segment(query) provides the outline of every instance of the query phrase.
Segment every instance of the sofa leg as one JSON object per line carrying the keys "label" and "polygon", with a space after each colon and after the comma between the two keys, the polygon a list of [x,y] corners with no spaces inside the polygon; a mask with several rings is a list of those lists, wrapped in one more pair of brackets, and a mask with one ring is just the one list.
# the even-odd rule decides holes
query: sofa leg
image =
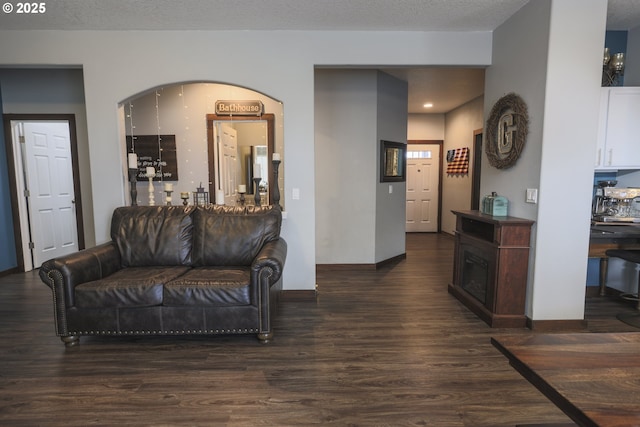
{"label": "sofa leg", "polygon": [[80,340],[79,336],[75,335],[72,335],[68,336],[62,336],[61,339],[63,343],[64,343],[66,347],[71,347],[79,345],[80,341]]}
{"label": "sofa leg", "polygon": [[257,334],[257,338],[259,339],[261,343],[265,344],[269,342],[270,342],[273,337],[273,332],[269,332],[267,333],[261,333]]}

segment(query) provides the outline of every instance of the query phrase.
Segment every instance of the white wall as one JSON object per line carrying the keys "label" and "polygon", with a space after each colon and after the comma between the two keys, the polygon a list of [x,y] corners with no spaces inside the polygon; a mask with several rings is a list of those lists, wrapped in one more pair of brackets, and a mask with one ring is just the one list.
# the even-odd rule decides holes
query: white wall
{"label": "white wall", "polygon": [[407,132],[407,140],[444,140],[444,132],[445,114],[421,114],[413,113],[408,115]]}
{"label": "white wall", "polygon": [[445,133],[443,153],[446,157],[447,150],[468,147],[470,162],[468,174],[457,174],[447,175],[446,170],[447,162],[443,161],[442,206],[442,215],[441,226],[443,232],[453,234],[456,220],[452,210],[469,210],[471,206],[472,177],[474,160],[473,153],[474,131],[483,128],[483,97],[481,96],[445,114]]}
{"label": "white wall", "polygon": [[[583,299],[585,290],[593,175],[593,160],[596,149],[596,138],[599,116],[602,52],[605,31],[607,8],[607,0],[555,0],[552,4],[548,61],[540,184],[540,194],[545,200],[539,204],[532,309],[532,318],[537,320],[552,319],[581,319],[585,316]],[[561,180],[572,188],[572,209],[558,211],[557,207],[566,202],[566,194],[558,184]],[[569,79],[565,76],[567,67],[584,70]],[[570,64],[567,64],[566,51],[572,51]],[[570,159],[570,176],[566,175],[567,159]],[[580,10],[580,20],[576,20],[576,10]],[[557,239],[561,235],[572,236],[566,239]],[[548,299],[550,293],[554,298]]]}
{"label": "white wall", "polygon": [[[595,154],[602,58],[607,4],[607,0],[539,0],[527,4],[494,32],[493,65],[487,69],[485,92],[485,118],[489,115],[493,105],[501,96],[513,91],[521,96],[529,108],[529,134],[524,151],[515,166],[507,170],[498,170],[490,167],[483,156],[481,195],[493,190],[509,199],[510,215],[536,220],[529,273],[527,315],[534,320],[583,319],[593,168],[593,158]],[[539,188],[539,205],[524,204],[525,188]],[[571,188],[570,201],[571,209],[567,209],[567,188]],[[568,70],[581,70],[574,74]],[[580,19],[575,19],[578,10]]]}
{"label": "white wall", "polygon": [[[94,212],[96,242],[107,241],[111,212],[126,201],[125,161],[120,144],[121,127],[118,104],[133,95],[155,87],[177,82],[204,81],[228,83],[256,90],[284,103],[284,141],[287,161],[283,163],[286,179],[284,196],[289,216],[282,229],[290,248],[284,275],[284,289],[315,289],[315,224],[314,117],[314,66],[333,66],[344,64],[359,66],[400,65],[404,66],[423,65],[483,66],[490,65],[492,33],[488,32],[386,32],[191,31],[9,31],[0,31],[0,66],[76,65],[83,68]],[[300,198],[294,201],[291,197],[293,188],[299,189]],[[225,61],[215,52],[232,52]]]}

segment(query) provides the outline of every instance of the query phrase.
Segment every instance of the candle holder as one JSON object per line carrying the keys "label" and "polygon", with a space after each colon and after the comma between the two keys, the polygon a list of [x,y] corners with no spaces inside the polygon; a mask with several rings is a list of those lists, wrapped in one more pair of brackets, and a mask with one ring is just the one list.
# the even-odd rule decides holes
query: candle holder
{"label": "candle holder", "polygon": [[188,205],[189,193],[190,192],[181,192],[180,195],[181,200],[182,198],[182,202],[183,206],[187,206]]}
{"label": "candle holder", "polygon": [[130,186],[131,206],[137,206],[137,177],[138,169],[136,168],[129,168],[128,171]]}
{"label": "candle holder", "polygon": [[199,187],[197,187],[196,192],[193,192],[194,204],[194,205],[199,206],[207,206],[209,203],[209,192],[204,191],[204,187],[202,186],[202,182],[201,182]]}
{"label": "candle holder", "polygon": [[166,199],[165,197],[166,205],[171,207],[172,203],[171,195],[173,191],[171,190],[164,190],[164,191],[166,194]]}
{"label": "candle holder", "polygon": [[239,192],[239,195],[238,202],[240,206],[245,206],[246,201],[245,198],[245,192]]}
{"label": "candle holder", "polygon": [[149,206],[155,206],[155,201],[154,190],[153,179],[156,175],[154,171],[154,173],[148,172],[147,175],[148,180],[149,184],[148,183],[149,201]]}
{"label": "candle holder", "polygon": [[272,198],[273,202],[278,208],[282,209],[282,208],[279,202],[280,200],[279,183],[278,179],[279,171],[279,166],[282,160],[272,159],[273,169],[274,181]]}
{"label": "candle holder", "polygon": [[257,206],[261,206],[261,198],[260,194],[259,185],[262,179],[261,177],[255,177],[253,178],[254,184],[254,195],[255,205]]}

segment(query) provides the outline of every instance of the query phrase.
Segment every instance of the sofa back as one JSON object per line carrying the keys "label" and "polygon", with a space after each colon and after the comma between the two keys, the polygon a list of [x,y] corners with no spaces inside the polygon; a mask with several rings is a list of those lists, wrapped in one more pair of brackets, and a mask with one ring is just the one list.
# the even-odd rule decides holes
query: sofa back
{"label": "sofa back", "polygon": [[111,237],[117,246],[121,256],[122,267],[191,265],[196,266],[249,266],[265,243],[279,238],[281,229],[281,210],[273,206],[257,206],[238,207],[213,205],[208,207],[158,206],[129,206],[117,208],[113,213],[111,225]]}
{"label": "sofa back", "polygon": [[265,243],[279,238],[281,227],[281,212],[278,207],[270,206],[255,206],[239,207],[214,205],[206,207],[197,207],[193,213],[193,239],[192,262],[193,266],[235,266],[250,265],[254,258]]}
{"label": "sofa back", "polygon": [[122,267],[191,265],[191,260],[193,233],[192,214],[195,208],[179,206],[129,206],[117,208],[113,213],[111,225],[111,238],[116,244],[121,255]]}

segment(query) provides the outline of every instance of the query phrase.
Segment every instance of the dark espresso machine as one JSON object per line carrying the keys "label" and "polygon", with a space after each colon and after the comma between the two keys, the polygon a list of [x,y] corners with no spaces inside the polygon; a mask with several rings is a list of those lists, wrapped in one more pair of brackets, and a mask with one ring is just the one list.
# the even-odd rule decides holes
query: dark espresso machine
{"label": "dark espresso machine", "polygon": [[592,206],[592,219],[595,222],[612,223],[640,223],[640,188],[621,188],[615,187],[618,181],[599,181],[595,193]]}

